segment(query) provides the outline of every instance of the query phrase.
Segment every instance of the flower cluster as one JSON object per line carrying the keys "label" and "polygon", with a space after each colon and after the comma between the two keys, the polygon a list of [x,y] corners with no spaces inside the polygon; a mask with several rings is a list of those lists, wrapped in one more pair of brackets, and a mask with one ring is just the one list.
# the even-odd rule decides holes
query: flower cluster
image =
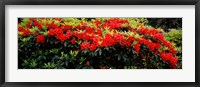
{"label": "flower cluster", "polygon": [[19,26],[18,31],[21,32],[23,33],[19,35],[21,36],[29,36],[30,34],[30,30],[29,29],[25,29],[21,27],[20,28]]}
{"label": "flower cluster", "polygon": [[36,42],[39,43],[44,43],[45,42],[45,38],[44,35],[38,35],[36,38]]}
{"label": "flower cluster", "polygon": [[176,57],[172,57],[174,56],[170,53],[162,52],[160,54],[163,61],[165,62],[169,62],[170,63],[172,68],[176,68],[176,63],[177,65],[178,59]]}
{"label": "flower cluster", "polygon": [[[166,40],[163,33],[156,29],[150,29],[143,26],[144,27],[139,27],[136,29],[132,28],[131,25],[127,19],[113,18],[108,18],[105,20],[101,20],[97,19],[93,21],[83,21],[69,22],[61,18],[54,18],[53,21],[47,18],[43,18],[45,19],[29,19],[32,20],[28,22],[25,27],[21,27],[21,26],[18,27],[18,31],[23,33],[18,34],[21,36],[25,36],[34,35],[36,36],[36,42],[40,44],[41,44],[45,43],[45,39],[52,38],[62,43],[68,41],[72,44],[78,46],[80,48],[78,50],[84,51],[85,50],[89,50],[93,52],[99,48],[114,47],[120,46],[122,47],[126,47],[129,49],[134,49],[134,51],[139,55],[143,54],[139,51],[144,50],[141,47],[145,46],[150,51],[161,58],[163,62],[167,62],[170,64],[171,68],[176,68],[177,62],[178,62],[178,58],[176,57],[176,53],[177,53],[172,43]],[[30,31],[33,27],[31,26],[35,26],[39,29],[31,33]],[[32,33],[39,33],[39,35],[31,34]],[[42,25],[43,26],[44,26],[48,29],[43,29]],[[123,29],[127,29],[125,33]],[[166,49],[162,50],[164,49],[162,48],[168,48]],[[73,19],[71,20],[75,20],[77,19]],[[150,58],[149,55],[148,58]],[[28,29],[23,29],[26,28]]]}
{"label": "flower cluster", "polygon": [[110,27],[112,29],[118,29],[122,28],[122,25],[125,24],[129,24],[128,20],[121,20],[118,18],[112,18],[114,19],[107,20],[105,24],[102,25],[102,28]]}

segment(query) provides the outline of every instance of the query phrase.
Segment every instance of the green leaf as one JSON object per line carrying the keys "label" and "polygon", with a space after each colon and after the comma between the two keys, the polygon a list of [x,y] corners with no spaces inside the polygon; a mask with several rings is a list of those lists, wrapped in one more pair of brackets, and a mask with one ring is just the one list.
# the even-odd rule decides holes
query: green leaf
{"label": "green leaf", "polygon": [[121,60],[121,55],[118,55],[118,61]]}
{"label": "green leaf", "polygon": [[68,62],[66,60],[65,64],[68,68]]}
{"label": "green leaf", "polygon": [[102,53],[102,49],[99,49],[99,54],[101,57]]}
{"label": "green leaf", "polygon": [[66,47],[67,46],[67,42],[64,42],[64,47]]}

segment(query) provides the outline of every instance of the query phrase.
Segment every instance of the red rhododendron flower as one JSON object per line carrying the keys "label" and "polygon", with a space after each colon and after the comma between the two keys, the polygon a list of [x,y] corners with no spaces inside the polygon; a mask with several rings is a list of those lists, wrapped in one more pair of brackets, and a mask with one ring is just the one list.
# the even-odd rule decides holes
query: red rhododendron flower
{"label": "red rhododendron flower", "polygon": [[122,27],[122,23],[119,23],[115,25],[115,28],[121,28]]}
{"label": "red rhododendron flower", "polygon": [[138,53],[140,50],[140,44],[135,44],[134,47],[135,51]]}
{"label": "red rhododendron flower", "polygon": [[48,36],[54,36],[55,34],[55,30],[54,29],[50,29],[48,32]]}
{"label": "red rhododendron flower", "polygon": [[170,57],[172,58],[169,58],[169,62],[172,68],[175,69],[178,61],[178,58],[174,57]]}
{"label": "red rhododendron flower", "polygon": [[31,22],[28,22],[26,25],[27,28],[31,28]]}
{"label": "red rhododendron flower", "polygon": [[74,37],[71,41],[72,44],[76,44],[76,41]]}
{"label": "red rhododendron flower", "polygon": [[72,26],[68,25],[67,25],[63,27],[63,30],[66,31],[72,29]]}
{"label": "red rhododendron flower", "polygon": [[96,44],[94,45],[99,46],[99,42],[103,40],[102,39],[100,36],[97,36],[92,39],[92,44]]}
{"label": "red rhododendron flower", "polygon": [[72,32],[68,30],[66,33],[66,39],[70,39],[71,35],[72,37]]}
{"label": "red rhododendron flower", "polygon": [[81,50],[84,50],[90,47],[90,43],[86,42],[80,44]]}
{"label": "red rhododendron flower", "polygon": [[106,46],[105,47],[109,46],[113,46],[115,44],[115,40],[114,39],[110,34],[106,34],[105,38],[103,39],[102,46]]}
{"label": "red rhododendron flower", "polygon": [[48,28],[49,29],[59,28],[58,27],[53,21],[51,24],[46,24],[46,25]]}
{"label": "red rhododendron flower", "polygon": [[62,35],[63,33],[63,32],[62,28],[58,28],[54,29],[55,34],[58,35]]}
{"label": "red rhododendron flower", "polygon": [[161,40],[164,46],[168,47],[170,52],[174,54],[176,54],[177,53],[173,46],[172,47],[172,43],[165,40]]}
{"label": "red rhododendron flower", "polygon": [[153,42],[149,42],[147,45],[150,50],[153,51],[154,51],[156,46]]}
{"label": "red rhododendron flower", "polygon": [[169,42],[165,40],[161,40],[161,42],[162,42],[164,46],[168,47],[172,44],[170,43]]}
{"label": "red rhododendron flower", "polygon": [[165,63],[169,58],[167,57],[165,52],[161,52],[160,55],[160,56]]}
{"label": "red rhododendron flower", "polygon": [[160,41],[164,39],[164,38],[163,34],[159,34],[161,33],[153,35],[154,38],[160,40]]}
{"label": "red rhododendron flower", "polygon": [[154,29],[153,29],[148,32],[152,35],[157,34],[160,32],[158,30]]}
{"label": "red rhododendron flower", "polygon": [[75,25],[75,29],[82,30],[84,28],[80,25],[77,25],[76,27]]}
{"label": "red rhododendron flower", "polygon": [[36,42],[39,43],[44,43],[45,42],[45,38],[44,35],[38,35],[36,38]]}
{"label": "red rhododendron flower", "polygon": [[102,23],[101,22],[97,20],[94,22],[95,26],[99,27],[98,26]]}
{"label": "red rhododendron flower", "polygon": [[141,28],[137,31],[141,34],[144,34],[149,35],[150,33],[149,32],[150,30],[146,28]]}
{"label": "red rhododendron flower", "polygon": [[128,36],[128,41],[132,42],[136,39],[135,38],[134,36],[130,36],[129,38]]}
{"label": "red rhododendron flower", "polygon": [[155,43],[155,48],[159,50],[161,46],[160,47],[160,43]]}
{"label": "red rhododendron flower", "polygon": [[122,42],[124,38],[124,34],[115,34],[114,37],[115,40],[120,43]]}
{"label": "red rhododendron flower", "polygon": [[138,40],[140,44],[145,44],[146,46],[149,42],[150,41],[144,38],[141,38]]}
{"label": "red rhododendron flower", "polygon": [[104,29],[108,26],[105,24],[103,24],[102,27]]}
{"label": "red rhododendron flower", "polygon": [[96,32],[99,36],[102,36],[102,32],[99,28]]}
{"label": "red rhododendron flower", "polygon": [[96,49],[96,45],[95,44],[91,44],[89,48],[90,50],[91,51],[97,50]]}
{"label": "red rhododendron flower", "polygon": [[87,33],[91,34],[92,33],[94,32],[94,29],[89,27],[85,27],[87,28],[85,29]]}
{"label": "red rhododendron flower", "polygon": [[171,49],[170,47],[170,52],[174,54],[178,53],[177,52],[173,47]]}
{"label": "red rhododendron flower", "polygon": [[79,32],[74,32],[74,34],[72,34],[78,38],[78,40],[82,39],[82,38],[84,34]]}
{"label": "red rhododendron flower", "polygon": [[169,61],[172,57],[173,59],[173,55],[171,53],[161,52],[160,56],[161,54],[160,58],[161,57],[164,62]]}
{"label": "red rhododendron flower", "polygon": [[128,40],[123,39],[121,42],[121,45],[124,46],[130,47],[130,42],[126,41]]}
{"label": "red rhododendron flower", "polygon": [[92,39],[90,35],[87,33],[85,33],[85,35],[84,33],[82,37],[81,35],[82,39],[87,41]]}
{"label": "red rhododendron flower", "polygon": [[34,21],[34,26],[37,26],[39,30],[40,29],[42,28],[41,24],[36,21]]}
{"label": "red rhododendron flower", "polygon": [[61,34],[60,35],[56,35],[56,39],[61,40],[59,41],[63,42],[67,39],[65,35]]}
{"label": "red rhododendron flower", "polygon": [[27,36],[31,34],[30,33],[29,29],[25,29],[27,30],[23,30],[23,36]]}
{"label": "red rhododendron flower", "polygon": [[122,24],[128,24],[130,23],[126,20],[121,20],[118,18],[113,18],[108,20],[107,20],[105,24],[102,25],[102,28],[105,29],[106,27],[110,27],[112,29],[118,29],[122,28]]}
{"label": "red rhododendron flower", "polygon": [[25,28],[19,27],[18,26],[18,31],[23,31],[24,29]]}

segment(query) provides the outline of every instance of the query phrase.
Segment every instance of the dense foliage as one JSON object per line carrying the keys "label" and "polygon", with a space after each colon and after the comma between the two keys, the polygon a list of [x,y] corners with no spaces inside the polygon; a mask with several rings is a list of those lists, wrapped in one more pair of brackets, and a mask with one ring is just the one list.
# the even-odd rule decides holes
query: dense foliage
{"label": "dense foliage", "polygon": [[142,18],[91,18],[93,19],[85,18],[21,18],[18,27],[18,67],[22,69],[65,69],[63,68],[72,69],[110,69],[134,69],[132,68],[141,69],[167,69],[174,68],[172,69],[181,68],[177,66],[181,64],[181,57],[182,53],[181,50],[182,40],[181,31],[179,31],[174,34],[169,32],[165,32],[161,29],[157,29],[146,27],[145,23],[146,19]]}
{"label": "dense foliage", "polygon": [[162,27],[160,28],[162,28],[166,31],[168,31],[172,28],[181,29],[182,27],[182,18],[147,18],[148,23],[147,21],[146,24],[147,22],[149,26],[150,25],[156,28]]}

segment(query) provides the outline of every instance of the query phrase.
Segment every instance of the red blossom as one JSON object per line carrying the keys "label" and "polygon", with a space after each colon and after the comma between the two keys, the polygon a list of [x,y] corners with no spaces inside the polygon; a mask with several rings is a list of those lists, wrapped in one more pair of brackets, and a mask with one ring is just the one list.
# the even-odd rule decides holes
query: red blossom
{"label": "red blossom", "polygon": [[132,42],[136,39],[135,38],[134,36],[130,36],[129,38],[128,36],[128,42]]}
{"label": "red blossom", "polygon": [[124,38],[124,34],[115,34],[114,37],[115,41],[119,43],[121,43],[122,42]]}
{"label": "red blossom", "polygon": [[59,28],[58,27],[53,21],[51,24],[46,24],[46,25],[48,28],[49,29]]}
{"label": "red blossom", "polygon": [[34,21],[34,26],[37,26],[39,30],[40,29],[42,28],[41,24],[36,21]]}
{"label": "red blossom", "polygon": [[50,29],[48,32],[48,36],[54,36],[55,34],[55,30],[54,29]]}
{"label": "red blossom", "polygon": [[94,44],[98,47],[99,46],[99,42],[103,39],[101,37],[97,36],[92,39],[92,44]]}
{"label": "red blossom", "polygon": [[[161,54],[160,54],[163,61],[166,62],[168,61],[171,62],[169,61],[174,62],[174,58],[172,54],[171,53],[161,52]],[[176,57],[176,59],[177,59],[177,58]]]}
{"label": "red blossom", "polygon": [[123,39],[121,43],[122,46],[125,46],[130,47],[130,42],[126,41],[128,40]]}
{"label": "red blossom", "polygon": [[178,52],[172,47],[171,46],[170,51],[171,53],[176,54]]}
{"label": "red blossom", "polygon": [[19,27],[18,26],[18,31],[23,31],[24,29],[25,28]]}
{"label": "red blossom", "polygon": [[45,38],[44,35],[38,35],[36,38],[36,42],[39,43],[44,43],[45,42]]}
{"label": "red blossom", "polygon": [[26,25],[27,28],[31,28],[31,22],[28,22]]}
{"label": "red blossom", "polygon": [[140,44],[135,44],[134,47],[135,50],[138,54],[140,50]]}
{"label": "red blossom", "polygon": [[93,51],[96,50],[97,46],[95,44],[91,44],[89,48],[91,50],[89,51]]}
{"label": "red blossom", "polygon": [[62,28],[58,28],[54,29],[55,34],[58,35],[62,35],[63,33],[63,32]]}
{"label": "red blossom", "polygon": [[79,41],[81,38],[82,40],[82,38],[84,34],[85,33],[76,32],[75,31],[73,35],[77,37]]}
{"label": "red blossom", "polygon": [[92,34],[94,31],[94,29],[89,27],[86,27],[85,31],[86,29],[86,33]]}
{"label": "red blossom", "polygon": [[90,47],[90,43],[86,42],[80,44],[81,50],[84,50]]}
{"label": "red blossom", "polygon": [[81,37],[82,39],[87,41],[92,39],[90,35],[88,33],[84,33],[84,35],[83,33]]}
{"label": "red blossom", "polygon": [[153,29],[148,32],[152,35],[158,34],[160,32],[158,30],[154,29]]}
{"label": "red blossom", "polygon": [[72,37],[72,32],[71,31],[67,31],[66,34],[66,39],[70,39],[71,35]]}
{"label": "red blossom", "polygon": [[161,46],[160,43],[155,43],[155,47],[158,51],[159,50]]}
{"label": "red blossom", "polygon": [[74,37],[71,41],[72,44],[76,44],[76,41]]}
{"label": "red blossom", "polygon": [[22,30],[23,34],[23,36],[27,36],[31,34],[30,33],[29,29],[24,29],[26,30]]}
{"label": "red blossom", "polygon": [[67,39],[65,35],[61,34],[63,35],[56,35],[56,39],[61,40],[59,41],[63,42]]}
{"label": "red blossom", "polygon": [[174,57],[171,57],[169,60],[169,62],[172,68],[175,69],[178,62],[178,58]]}
{"label": "red blossom", "polygon": [[96,34],[99,34],[97,35],[102,36],[102,31],[99,29],[97,29]]}
{"label": "red blossom", "polygon": [[97,20],[94,22],[95,26],[99,27],[98,26],[102,23],[101,22]]}
{"label": "red blossom", "polygon": [[64,31],[66,31],[72,29],[72,26],[68,25],[62,27]]}
{"label": "red blossom", "polygon": [[108,20],[107,20],[105,24],[102,25],[102,28],[110,27],[112,29],[118,29],[122,28],[122,24],[129,24],[128,20],[122,20],[118,18],[112,18]]}
{"label": "red blossom", "polygon": [[168,61],[169,59],[169,55],[166,54],[168,53],[162,52],[161,51],[160,56],[164,62]]}
{"label": "red blossom", "polygon": [[141,28],[137,31],[141,34],[149,35],[150,33],[149,34],[150,30],[146,28],[141,27],[143,28]]}
{"label": "red blossom", "polygon": [[154,42],[149,42],[147,45],[150,50],[153,51],[155,50],[156,44],[152,43]]}
{"label": "red blossom", "polygon": [[140,44],[145,44],[146,46],[149,42],[150,41],[144,38],[141,38],[138,40]]}
{"label": "red blossom", "polygon": [[154,34],[153,37],[156,39],[160,40],[160,41],[164,39],[164,35],[159,33],[158,34]]}
{"label": "red blossom", "polygon": [[102,46],[106,46],[105,47],[109,46],[113,46],[115,44],[115,40],[114,39],[110,34],[106,34],[105,38],[103,39]]}

